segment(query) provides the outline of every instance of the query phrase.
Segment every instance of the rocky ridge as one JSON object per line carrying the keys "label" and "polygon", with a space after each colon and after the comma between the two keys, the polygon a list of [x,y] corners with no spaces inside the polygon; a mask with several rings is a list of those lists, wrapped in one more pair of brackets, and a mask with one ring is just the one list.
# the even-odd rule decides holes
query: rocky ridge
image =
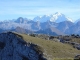
{"label": "rocky ridge", "polygon": [[19,35],[11,32],[6,32],[8,33],[1,33],[0,36],[0,60],[45,60],[47,59],[43,58],[43,52],[38,49],[39,47],[40,49],[40,46],[30,43],[24,41],[22,37],[22,36]]}

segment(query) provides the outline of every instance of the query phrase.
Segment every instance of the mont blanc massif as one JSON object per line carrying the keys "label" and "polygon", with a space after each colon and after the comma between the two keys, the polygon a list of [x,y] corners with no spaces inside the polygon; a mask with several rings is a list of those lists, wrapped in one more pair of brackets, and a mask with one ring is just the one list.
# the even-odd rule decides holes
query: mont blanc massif
{"label": "mont blanc massif", "polygon": [[20,17],[17,19],[15,19],[3,21],[0,22],[0,32],[10,31],[14,31],[20,33],[36,33],[43,34],[54,35],[58,35],[73,34],[80,34],[80,19],[79,19],[74,22],[71,18],[67,17],[63,14],[58,12],[54,13],[56,14],[48,15],[38,16],[33,19],[33,20],[21,17]]}

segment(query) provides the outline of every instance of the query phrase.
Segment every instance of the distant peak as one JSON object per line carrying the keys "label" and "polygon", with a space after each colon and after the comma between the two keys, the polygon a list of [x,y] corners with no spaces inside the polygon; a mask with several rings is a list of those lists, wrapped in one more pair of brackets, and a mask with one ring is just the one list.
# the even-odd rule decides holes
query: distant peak
{"label": "distant peak", "polygon": [[54,13],[57,15],[62,15],[62,13],[58,12]]}
{"label": "distant peak", "polygon": [[38,21],[39,20],[41,22],[47,22],[45,21],[50,20],[52,22],[56,22],[57,23],[65,21],[71,21],[72,23],[72,19],[66,17],[63,13],[57,12],[56,13],[48,15],[42,15],[44,16],[34,18],[34,21]]}
{"label": "distant peak", "polygon": [[72,22],[74,22],[71,18],[67,17],[68,20]]}
{"label": "distant peak", "polygon": [[56,18],[56,20],[59,16],[63,17],[61,16],[65,17],[65,15],[59,12],[57,12],[53,14],[50,16]]}

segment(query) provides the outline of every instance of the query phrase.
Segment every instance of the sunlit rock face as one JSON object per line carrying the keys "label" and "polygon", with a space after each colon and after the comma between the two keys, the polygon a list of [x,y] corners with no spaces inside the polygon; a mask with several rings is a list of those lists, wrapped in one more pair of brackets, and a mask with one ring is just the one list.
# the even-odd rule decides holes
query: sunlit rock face
{"label": "sunlit rock face", "polygon": [[27,43],[23,40],[21,36],[13,33],[11,32],[7,32],[9,33],[1,33],[0,36],[0,60],[47,60],[44,58],[43,57],[42,51],[40,54],[40,51],[39,51],[34,48],[38,46],[31,43]]}

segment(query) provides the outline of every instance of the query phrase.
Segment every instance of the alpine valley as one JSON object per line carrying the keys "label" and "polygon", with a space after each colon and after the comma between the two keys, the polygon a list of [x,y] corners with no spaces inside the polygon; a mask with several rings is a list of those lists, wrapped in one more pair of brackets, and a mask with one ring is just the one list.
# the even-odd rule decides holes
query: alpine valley
{"label": "alpine valley", "polygon": [[74,22],[71,18],[67,17],[63,14],[58,12],[57,12],[54,14],[50,15],[38,16],[33,19],[33,20],[21,17],[17,18],[19,19],[14,19],[5,21],[1,21],[0,24],[0,33],[8,31],[12,31],[20,33],[38,33],[43,34],[54,35],[58,35],[73,34],[80,34],[80,19],[79,19]]}

